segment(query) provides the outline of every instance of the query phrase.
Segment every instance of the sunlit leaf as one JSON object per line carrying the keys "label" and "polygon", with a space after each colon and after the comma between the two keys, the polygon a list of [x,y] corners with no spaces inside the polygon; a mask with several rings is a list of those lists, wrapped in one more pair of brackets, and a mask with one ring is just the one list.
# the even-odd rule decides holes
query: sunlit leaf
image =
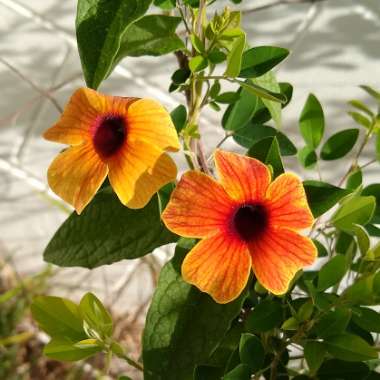
{"label": "sunlit leaf", "polygon": [[301,114],[299,121],[299,125],[301,133],[307,145],[311,150],[315,150],[319,145],[323,136],[325,127],[324,113],[321,105],[319,101],[314,94],[310,94],[308,97]]}

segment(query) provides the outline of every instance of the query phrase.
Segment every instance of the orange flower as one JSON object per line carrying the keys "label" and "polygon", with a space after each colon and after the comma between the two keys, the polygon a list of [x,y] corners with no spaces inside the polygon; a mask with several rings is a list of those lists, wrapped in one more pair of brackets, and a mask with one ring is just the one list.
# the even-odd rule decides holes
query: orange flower
{"label": "orange flower", "polygon": [[143,208],[155,192],[164,185],[175,179],[177,171],[175,163],[164,151],[177,151],[180,147],[177,135],[169,114],[158,102],[148,99],[115,97],[104,95],[87,88],[79,88],[72,96],[58,122],[44,133],[44,137],[49,140],[70,145],[68,149],[58,155],[49,168],[48,173],[48,182],[54,192],[73,206],[79,214],[91,200],[107,176],[112,186],[122,203],[131,208]]}
{"label": "orange flower", "polygon": [[184,279],[210,295],[219,303],[227,303],[238,297],[247,284],[251,266],[259,282],[271,292],[278,295],[286,292],[292,279],[297,271],[303,267],[312,264],[316,256],[316,248],[310,239],[299,234],[299,230],[311,227],[313,223],[313,217],[308,206],[302,183],[298,177],[290,173],[282,174],[271,183],[271,175],[267,167],[258,160],[227,152],[217,151],[215,155],[216,168],[220,179],[219,183],[212,178],[198,171],[190,171],[184,174],[173,193],[169,203],[162,215],[163,221],[170,230],[182,236],[202,239],[187,255],[182,265],[182,274]]}

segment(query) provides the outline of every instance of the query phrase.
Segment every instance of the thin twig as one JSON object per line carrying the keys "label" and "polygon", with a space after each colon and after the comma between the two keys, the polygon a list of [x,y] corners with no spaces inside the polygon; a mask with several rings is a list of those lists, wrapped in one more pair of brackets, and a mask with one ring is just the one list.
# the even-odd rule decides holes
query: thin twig
{"label": "thin twig", "polygon": [[[18,110],[12,113],[5,116],[4,118],[0,119],[0,126],[4,125],[20,116],[22,113],[27,111],[38,102],[41,98],[45,96],[44,94],[39,94],[22,104]],[[58,90],[62,88],[71,82],[82,77],[82,73],[78,73],[74,75],[69,77],[63,81],[52,87],[46,90],[47,93],[51,94]]]}
{"label": "thin twig", "polygon": [[25,82],[29,84],[33,89],[45,97],[49,99],[54,106],[55,106],[59,113],[61,113],[64,111],[57,101],[51,94],[46,91],[42,89],[30,79],[27,77],[22,73],[13,65],[6,60],[4,58],[0,57],[0,62],[4,64],[6,66],[15,74],[21,79]]}

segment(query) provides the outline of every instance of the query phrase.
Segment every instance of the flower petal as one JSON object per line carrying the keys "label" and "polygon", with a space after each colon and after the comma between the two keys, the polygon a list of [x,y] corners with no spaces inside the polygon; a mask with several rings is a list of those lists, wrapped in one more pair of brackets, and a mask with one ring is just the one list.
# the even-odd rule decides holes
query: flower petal
{"label": "flower petal", "polygon": [[299,230],[311,227],[314,221],[314,219],[309,207],[303,185],[300,179],[295,175],[291,173],[285,173],[276,178],[270,185],[266,194],[267,202],[266,202],[269,212],[269,219],[272,226],[290,229]]}
{"label": "flower petal", "polygon": [[168,229],[182,236],[187,237],[200,238],[212,235],[222,230],[226,230],[229,216],[233,210],[235,204],[228,196],[224,189],[212,178],[198,171],[188,171],[182,177],[172,194],[169,203],[161,216]]}
{"label": "flower petal", "polygon": [[317,256],[317,251],[314,245],[310,239],[290,230],[279,229],[277,230],[271,230],[265,233],[261,238],[249,243],[249,249],[251,253],[252,262],[254,273],[261,284],[268,290],[277,295],[285,293],[288,289],[290,283],[297,271],[304,267],[312,264]]}
{"label": "flower petal", "polygon": [[175,166],[162,150],[142,140],[134,141],[128,138],[126,142],[117,154],[108,159],[107,162],[109,169],[109,179],[112,186],[122,203],[132,208],[141,208],[145,206],[154,194],[165,184],[175,180],[176,176]]}
{"label": "flower petal", "polygon": [[154,193],[155,193],[166,184],[176,179],[177,172],[177,168],[175,163],[169,155],[164,152],[158,159],[153,167],[146,171],[140,176],[135,185],[134,197],[126,204],[129,208],[135,209],[144,207],[149,201]]}
{"label": "flower petal", "polygon": [[270,172],[266,165],[253,158],[247,157],[234,153],[217,150],[215,154],[215,161],[221,184],[232,198],[241,202],[247,202],[262,199],[269,185],[271,178]]}
{"label": "flower petal", "polygon": [[63,199],[74,207],[79,215],[87,204],[91,201],[107,175],[108,170],[106,165],[99,159],[90,142],[88,142],[78,146],[71,147],[58,155],[48,169],[48,183],[52,190]]}
{"label": "flower petal", "polygon": [[182,265],[182,275],[184,280],[194,285],[204,292],[208,293],[217,303],[227,303],[237,298],[246,286],[249,277],[251,265],[251,260],[246,245],[238,240],[232,238],[225,234],[219,234],[203,240],[196,245],[189,253],[186,257]]}
{"label": "flower petal", "polygon": [[143,139],[149,143],[155,145],[164,150],[175,151],[179,150],[180,146],[177,133],[171,119],[170,115],[160,103],[150,99],[140,99],[129,106],[127,119],[128,127],[128,134],[134,139]]}
{"label": "flower petal", "polygon": [[74,92],[70,99],[57,123],[52,127],[45,131],[44,138],[51,141],[59,142],[64,144],[77,145],[90,138],[90,132],[91,126],[99,114],[103,113],[107,106],[107,97],[89,88],[80,88]]}

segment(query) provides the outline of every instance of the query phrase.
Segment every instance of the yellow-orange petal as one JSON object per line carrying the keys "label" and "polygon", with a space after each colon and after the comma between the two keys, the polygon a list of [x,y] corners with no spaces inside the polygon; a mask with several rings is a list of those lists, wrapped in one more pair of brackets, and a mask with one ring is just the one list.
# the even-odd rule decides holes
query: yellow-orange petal
{"label": "yellow-orange petal", "polygon": [[92,199],[103,182],[108,172],[107,166],[99,159],[91,144],[88,142],[78,146],[70,147],[55,158],[48,170],[48,181],[49,185],[54,192],[64,200],[73,206],[79,215]]}
{"label": "yellow-orange petal", "polygon": [[316,248],[310,239],[290,230],[280,229],[276,230],[271,230],[265,233],[261,238],[249,243],[249,249],[251,254],[253,270],[257,278],[262,285],[271,292],[277,295],[286,293],[290,283],[297,271],[313,263],[317,255]]}
{"label": "yellow-orange petal", "polygon": [[166,184],[175,180],[177,173],[177,168],[175,163],[169,155],[163,152],[152,168],[150,168],[140,176],[135,185],[134,197],[126,204],[128,208],[136,209],[144,207],[148,203],[154,193],[155,193]]}
{"label": "yellow-orange petal", "polygon": [[185,258],[182,265],[182,275],[185,281],[194,285],[202,291],[207,293],[218,303],[227,303],[237,298],[246,286],[249,277],[251,265],[251,261],[249,253],[245,244],[236,239],[234,239],[225,234],[221,233],[203,240],[198,243],[188,254]]}
{"label": "yellow-orange petal", "polygon": [[300,179],[295,174],[289,173],[285,173],[276,178],[270,185],[266,194],[267,201],[266,202],[268,208],[270,225],[283,228],[298,230],[308,228],[312,226],[314,219],[309,207],[303,185]]}
{"label": "yellow-orange petal", "polygon": [[215,157],[216,168],[220,178],[220,182],[226,191],[231,197],[240,202],[246,202],[258,200],[263,198],[271,180],[270,172],[266,165],[255,159],[226,151],[216,150]]}
{"label": "yellow-orange petal", "polygon": [[44,132],[43,136],[45,139],[65,144],[76,145],[80,144],[85,140],[89,140],[91,136],[90,133],[91,126],[99,115],[104,113],[107,110],[109,102],[107,100],[108,97],[88,88],[80,88],[73,93],[60,118],[56,124]]}
{"label": "yellow-orange petal", "polygon": [[171,159],[169,159],[161,149],[143,140],[131,140],[129,137],[121,149],[114,155],[107,160],[109,171],[109,178],[111,185],[122,203],[133,208],[141,208],[145,206],[160,187],[176,179],[176,169]]}
{"label": "yellow-orange petal", "polygon": [[150,99],[139,99],[131,104],[128,110],[127,121],[128,127],[128,135],[135,140],[142,139],[153,145],[155,145],[164,150],[172,151],[176,151],[180,149],[180,145],[176,131],[171,119],[170,115],[160,103]]}
{"label": "yellow-orange petal", "polygon": [[162,215],[163,220],[168,229],[182,236],[187,237],[200,238],[212,235],[227,228],[228,218],[234,208],[235,203],[229,197],[221,185],[217,183],[214,179],[198,171],[188,171],[182,177],[172,194],[169,202]]}

